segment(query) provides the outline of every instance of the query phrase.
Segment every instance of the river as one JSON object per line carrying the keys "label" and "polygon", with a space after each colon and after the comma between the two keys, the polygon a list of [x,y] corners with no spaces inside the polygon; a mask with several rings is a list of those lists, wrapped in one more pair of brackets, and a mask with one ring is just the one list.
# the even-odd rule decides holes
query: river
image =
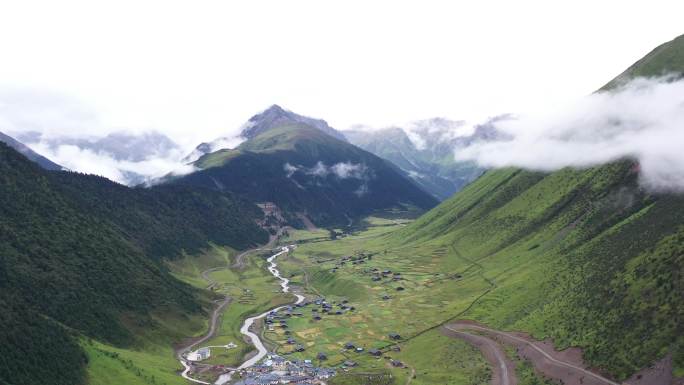
{"label": "river", "polygon": [[[267,311],[259,315],[248,318],[244,321],[243,325],[240,330],[240,333],[248,337],[257,350],[257,354],[241,364],[238,369],[243,369],[254,365],[266,356],[268,352],[258,335],[249,330],[256,320],[263,318],[271,312],[280,310],[288,306],[299,304],[304,301],[305,297],[295,293],[296,301],[291,304],[278,307]],[[271,256],[267,259],[269,272],[280,281],[281,290],[284,294],[289,292],[289,279],[282,277],[275,261],[277,257],[288,252],[292,246],[282,247],[281,251]],[[230,381],[235,370],[220,376],[215,383],[217,385],[222,385]]]}

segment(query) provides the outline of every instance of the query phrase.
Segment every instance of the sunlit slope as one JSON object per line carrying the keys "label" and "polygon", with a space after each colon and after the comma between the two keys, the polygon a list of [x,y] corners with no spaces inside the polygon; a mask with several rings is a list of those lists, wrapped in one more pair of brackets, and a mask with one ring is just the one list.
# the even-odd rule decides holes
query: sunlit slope
{"label": "sunlit slope", "polygon": [[485,276],[493,280],[495,287],[465,315],[500,327],[530,331],[541,337],[551,336],[560,346],[582,346],[590,362],[622,378],[672,352],[679,368],[684,367],[684,281],[682,274],[684,243],[684,196],[650,194],[639,186],[635,165],[627,161],[585,170],[566,169],[549,174],[510,169],[490,171],[465,189],[392,236],[392,241],[411,245],[422,244],[443,244],[451,247],[451,257],[477,261]]}

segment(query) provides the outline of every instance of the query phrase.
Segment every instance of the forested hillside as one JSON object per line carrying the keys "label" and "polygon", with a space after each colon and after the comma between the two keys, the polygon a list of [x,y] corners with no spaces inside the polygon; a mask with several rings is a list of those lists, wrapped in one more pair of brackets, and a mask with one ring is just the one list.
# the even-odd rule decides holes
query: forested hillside
{"label": "forested hillside", "polygon": [[188,286],[173,278],[157,260],[162,257],[174,257],[184,250],[196,250],[208,241],[242,248],[266,239],[266,234],[255,226],[252,220],[258,213],[255,208],[241,208],[241,204],[227,195],[180,188],[164,188],[148,190],[129,189],[102,178],[71,173],[45,171],[6,145],[0,144],[0,241],[0,339],[0,383],[14,384],[43,383],[72,385],[84,382],[85,357],[76,343],[83,335],[119,346],[129,346],[137,340],[132,330],[140,328],[152,329],[162,327],[149,314],[156,309],[190,315],[202,312],[196,293]]}

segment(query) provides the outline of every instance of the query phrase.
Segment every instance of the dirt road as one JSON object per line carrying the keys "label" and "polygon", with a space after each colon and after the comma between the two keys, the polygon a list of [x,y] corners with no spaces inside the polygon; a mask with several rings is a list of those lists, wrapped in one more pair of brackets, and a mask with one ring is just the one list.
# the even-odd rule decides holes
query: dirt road
{"label": "dirt road", "polygon": [[480,350],[486,359],[492,366],[493,372],[491,382],[492,385],[517,385],[518,382],[515,370],[515,365],[512,361],[506,354],[501,345],[489,338],[479,335],[469,333],[465,331],[452,328],[446,324],[442,329],[442,333],[450,337],[462,339]]}
{"label": "dirt road", "polygon": [[537,341],[521,333],[499,331],[471,321],[458,321],[444,326],[448,330],[455,333],[460,333],[471,335],[473,331],[485,334],[478,337],[486,339],[495,344],[500,343],[515,347],[520,356],[530,361],[537,371],[552,379],[561,380],[564,385],[618,385],[620,384],[585,368],[578,350],[569,349],[561,352],[555,351],[552,345],[544,342]]}

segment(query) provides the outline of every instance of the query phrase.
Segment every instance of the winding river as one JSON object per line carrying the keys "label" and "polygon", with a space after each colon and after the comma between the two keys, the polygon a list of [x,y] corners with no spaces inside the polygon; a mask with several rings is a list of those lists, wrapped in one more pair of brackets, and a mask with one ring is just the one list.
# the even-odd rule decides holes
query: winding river
{"label": "winding river", "polygon": [[[238,370],[246,368],[254,365],[267,355],[267,350],[258,335],[249,330],[255,321],[265,317],[272,311],[278,311],[288,306],[299,304],[304,301],[305,297],[295,293],[296,301],[291,304],[278,307],[267,311],[259,315],[248,318],[244,321],[243,325],[240,330],[240,333],[248,337],[257,350],[257,354],[241,364],[238,368]],[[275,261],[277,257],[290,251],[291,246],[282,247],[281,251],[271,256],[267,259],[269,272],[275,277],[280,280],[280,284],[283,293],[288,293],[290,280],[281,276],[280,272],[277,268]],[[235,370],[220,376],[215,383],[217,385],[222,385],[230,381]]]}

